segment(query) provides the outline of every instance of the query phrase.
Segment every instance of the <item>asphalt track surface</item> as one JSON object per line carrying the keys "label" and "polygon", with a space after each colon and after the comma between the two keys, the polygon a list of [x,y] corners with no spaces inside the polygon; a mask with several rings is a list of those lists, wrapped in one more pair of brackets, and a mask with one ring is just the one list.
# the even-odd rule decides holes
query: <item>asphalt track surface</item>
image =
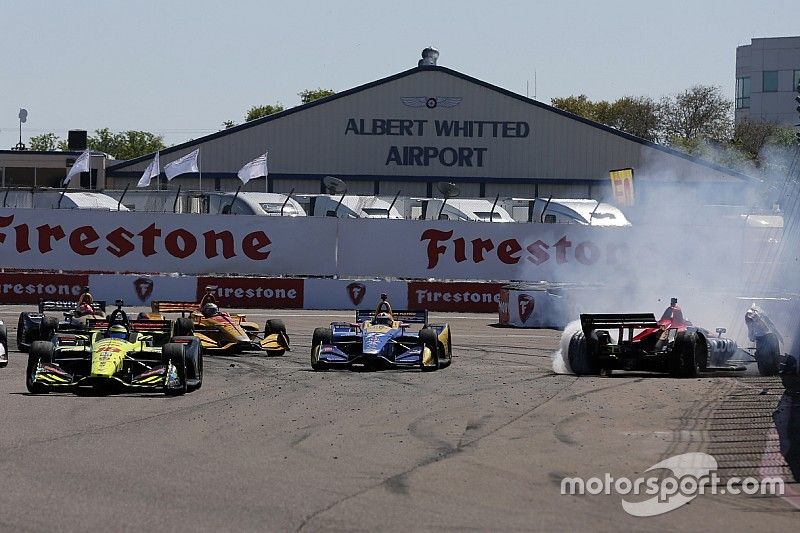
{"label": "asphalt track surface", "polygon": [[[350,312],[249,312],[257,322],[280,315],[286,323],[293,350],[282,357],[247,356],[206,358],[204,388],[185,396],[136,395],[89,397],[69,394],[27,395],[24,384],[25,355],[12,351],[10,364],[0,371],[0,531],[159,531],[510,530],[774,530],[796,528],[798,512],[784,497],[702,495],[675,511],[649,518],[635,518],[623,512],[620,495],[572,496],[559,494],[563,476],[638,476],[663,458],[689,451],[716,452],[722,468],[758,469],[770,447],[770,416],[782,389],[775,379],[716,376],[681,380],[637,374],[619,374],[609,378],[582,378],[552,374],[550,357],[558,343],[559,331],[494,328],[492,315],[436,315],[452,324],[455,358],[451,367],[438,372],[357,371],[313,372],[308,365],[312,330],[334,319],[349,319]],[[0,316],[9,325],[12,348],[19,307],[5,307]]]}

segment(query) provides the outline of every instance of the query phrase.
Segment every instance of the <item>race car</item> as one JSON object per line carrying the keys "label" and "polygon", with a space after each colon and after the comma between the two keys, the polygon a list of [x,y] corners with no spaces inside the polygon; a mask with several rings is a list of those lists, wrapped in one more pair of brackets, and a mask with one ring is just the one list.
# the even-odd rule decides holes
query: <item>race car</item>
{"label": "race car", "polygon": [[[38,312],[22,312],[19,317],[17,329],[17,349],[22,352],[27,352],[34,341],[39,340],[49,340],[55,332],[77,332],[85,330],[87,320],[92,319],[105,318],[106,301],[95,301],[91,303],[82,303],[78,301],[72,301],[40,300],[38,307]],[[47,315],[48,312],[63,312],[63,319],[59,320],[56,316]]]}
{"label": "race car", "polygon": [[146,392],[162,392],[168,395],[179,395],[202,387],[203,363],[199,342],[194,336],[171,337],[171,321],[143,320],[130,321],[122,308],[122,302],[117,302],[117,308],[107,319],[88,319],[84,332],[76,333],[55,332],[50,340],[33,342],[29,351],[26,372],[26,389],[33,394],[43,394],[55,391],[91,391],[102,394],[137,391]]}
{"label": "race car", "polygon": [[[675,298],[657,322],[654,314],[643,313],[627,314],[580,314],[581,331],[575,332],[569,340],[567,362],[576,375],[610,375],[614,369],[647,371],[668,373],[674,377],[696,377],[700,371],[745,371],[745,366],[728,364],[734,354],[741,352],[735,341],[721,336],[726,332],[726,328],[716,328],[716,335],[685,320]],[[616,342],[612,336],[612,330],[616,330]]]}
{"label": "race car", "polygon": [[276,319],[267,320],[263,332],[256,323],[246,321],[246,316],[221,312],[215,302],[200,304],[192,302],[166,301],[153,301],[151,305],[152,313],[141,313],[139,318],[163,320],[165,313],[181,313],[181,317],[176,320],[174,334],[178,336],[194,336],[199,339],[203,352],[211,354],[231,354],[254,350],[266,351],[268,355],[283,355],[289,348],[289,340],[283,321]]}
{"label": "race car", "polygon": [[7,329],[3,322],[0,319],[0,368],[7,366],[8,362],[8,348],[7,333]]}
{"label": "race car", "polygon": [[[311,367],[318,371],[336,368],[366,367],[371,368],[417,368],[423,371],[432,371],[449,366],[452,361],[452,344],[449,324],[428,324],[427,311],[393,311],[384,293],[374,312],[367,310],[357,310],[355,323],[332,322],[329,327],[316,328],[313,333],[311,353]],[[416,331],[410,329],[410,324],[423,324],[422,328]]]}

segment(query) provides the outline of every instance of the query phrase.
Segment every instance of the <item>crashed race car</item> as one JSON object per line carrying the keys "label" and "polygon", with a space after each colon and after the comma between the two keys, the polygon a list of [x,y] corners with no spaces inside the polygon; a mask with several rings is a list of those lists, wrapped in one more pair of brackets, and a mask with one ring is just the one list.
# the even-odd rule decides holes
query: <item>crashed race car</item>
{"label": "crashed race car", "polygon": [[76,333],[55,332],[50,340],[33,342],[29,350],[26,377],[26,389],[33,394],[44,394],[57,391],[88,391],[103,394],[138,391],[143,392],[160,392],[170,395],[178,395],[198,389],[202,386],[203,362],[198,339],[190,336],[171,337],[171,321],[145,320],[130,321],[122,308],[122,302],[118,300],[116,309],[107,319],[88,319],[84,332]]}
{"label": "crashed race car", "polygon": [[211,354],[234,354],[249,351],[265,351],[269,355],[283,355],[289,348],[289,340],[283,321],[276,319],[267,320],[263,332],[255,322],[248,322],[245,315],[231,314],[220,311],[217,305],[212,302],[203,303],[170,301],[153,301],[151,305],[152,313],[140,313],[140,318],[159,320],[163,320],[166,313],[181,313],[181,317],[176,319],[174,334],[178,336],[193,336],[199,339],[203,352]]}
{"label": "crashed race car", "polygon": [[[22,312],[19,317],[17,329],[17,349],[22,352],[27,352],[34,341],[39,340],[48,340],[57,332],[79,332],[84,330],[88,320],[105,318],[106,301],[94,301],[90,303],[83,303],[79,301],[41,300],[38,306],[38,312]],[[46,314],[62,312],[64,317],[60,319],[56,316]]]}
{"label": "crashed race car", "polygon": [[[452,345],[449,324],[428,324],[427,311],[393,311],[384,293],[374,312],[367,310],[357,310],[355,323],[334,322],[328,327],[316,328],[313,333],[311,355],[311,368],[319,371],[334,368],[364,367],[369,368],[417,368],[423,371],[433,371],[449,366],[452,361]],[[410,329],[410,324],[423,324],[422,328],[416,331]]]}
{"label": "crashed race car", "polygon": [[7,366],[8,362],[8,343],[7,328],[0,319],[0,368]]}
{"label": "crashed race car", "polygon": [[[677,303],[675,298],[657,322],[654,314],[643,313],[633,314],[580,314],[581,331],[574,333],[569,340],[567,363],[576,375],[609,375],[615,370],[647,371],[668,373],[674,377],[690,378],[706,371],[742,371],[747,367],[728,364],[732,357],[740,351],[735,341],[723,337],[726,328],[716,328],[716,335],[685,320]],[[610,333],[615,330],[616,342]]]}

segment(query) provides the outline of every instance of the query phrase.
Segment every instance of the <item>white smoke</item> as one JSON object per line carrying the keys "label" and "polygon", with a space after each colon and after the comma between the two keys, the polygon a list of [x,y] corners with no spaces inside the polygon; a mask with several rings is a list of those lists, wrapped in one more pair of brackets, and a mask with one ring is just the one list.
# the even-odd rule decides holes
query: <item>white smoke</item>
{"label": "white smoke", "polygon": [[553,371],[557,374],[574,374],[569,364],[567,356],[571,339],[573,335],[581,330],[581,324],[579,320],[574,320],[567,325],[562,333],[559,349],[552,354],[552,365]]}

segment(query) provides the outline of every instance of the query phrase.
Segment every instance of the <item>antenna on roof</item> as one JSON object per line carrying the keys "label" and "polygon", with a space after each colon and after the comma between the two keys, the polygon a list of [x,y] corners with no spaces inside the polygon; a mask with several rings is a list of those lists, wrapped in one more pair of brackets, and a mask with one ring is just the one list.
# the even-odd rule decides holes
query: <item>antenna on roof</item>
{"label": "antenna on roof", "polygon": [[19,143],[11,149],[18,151],[26,150],[26,146],[22,142],[22,124],[27,122],[28,110],[21,108],[18,113],[19,123]]}

